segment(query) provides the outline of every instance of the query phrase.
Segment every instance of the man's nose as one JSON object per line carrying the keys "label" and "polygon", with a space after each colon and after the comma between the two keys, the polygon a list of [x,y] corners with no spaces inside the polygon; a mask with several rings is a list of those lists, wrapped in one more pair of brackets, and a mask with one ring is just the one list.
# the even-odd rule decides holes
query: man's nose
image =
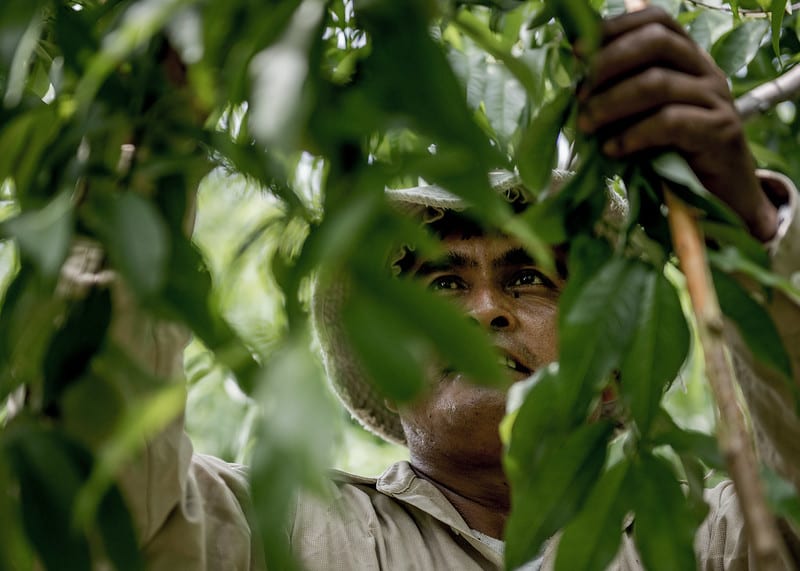
{"label": "man's nose", "polygon": [[491,290],[476,290],[469,300],[468,315],[485,328],[493,330],[501,330],[513,328],[516,324],[516,320],[512,309],[503,293]]}

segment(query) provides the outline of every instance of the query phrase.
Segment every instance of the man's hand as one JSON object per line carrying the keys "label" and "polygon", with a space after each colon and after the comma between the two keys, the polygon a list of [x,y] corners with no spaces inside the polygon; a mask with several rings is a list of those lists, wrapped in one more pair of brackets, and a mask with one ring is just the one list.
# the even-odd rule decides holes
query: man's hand
{"label": "man's hand", "polygon": [[578,93],[580,108],[578,127],[588,133],[596,133],[602,142],[603,151],[611,157],[620,158],[648,152],[674,150],[683,156],[706,187],[740,215],[756,238],[765,241],[774,235],[777,225],[776,210],[761,188],[725,76],[716,66],[711,57],[691,40],[680,26],[661,9],[649,8],[603,22],[603,47],[590,59],[588,76]]}

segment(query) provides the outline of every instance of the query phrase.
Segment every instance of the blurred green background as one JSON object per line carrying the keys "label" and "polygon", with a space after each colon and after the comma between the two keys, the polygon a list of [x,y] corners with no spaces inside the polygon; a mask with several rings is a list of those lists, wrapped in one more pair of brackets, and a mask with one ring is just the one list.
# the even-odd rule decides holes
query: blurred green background
{"label": "blurred green background", "polygon": [[[278,246],[285,247],[288,237],[285,227],[273,223],[281,218],[280,204],[273,196],[260,190],[240,175],[217,170],[204,179],[199,190],[195,240],[207,259],[215,281],[217,300],[232,324],[250,344],[253,351],[266,360],[285,323],[282,298],[270,272],[272,254]],[[186,420],[188,432],[198,452],[214,455],[232,462],[249,463],[258,412],[256,404],[239,389],[235,381],[220,367],[215,364],[210,353],[196,340],[190,343],[185,352],[185,367],[189,385]],[[393,462],[408,457],[406,448],[386,443],[361,428],[342,407],[340,418],[334,468],[365,475],[376,475]],[[670,392],[666,404],[677,420],[686,426],[706,432],[713,431],[714,419],[708,388],[702,379],[702,363],[694,353]],[[0,242],[0,292],[4,290],[15,268],[16,253],[12,242]],[[8,196],[0,194],[0,219],[14,213],[15,206]],[[313,165],[309,165],[306,178],[313,178]],[[297,184],[310,184],[308,179]]]}

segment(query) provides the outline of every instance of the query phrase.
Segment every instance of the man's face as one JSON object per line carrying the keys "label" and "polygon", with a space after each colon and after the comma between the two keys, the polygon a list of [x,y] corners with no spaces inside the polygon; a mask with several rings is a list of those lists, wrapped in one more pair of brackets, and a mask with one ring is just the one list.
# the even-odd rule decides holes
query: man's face
{"label": "man's face", "polygon": [[[450,298],[489,332],[495,345],[504,359],[509,377],[514,382],[527,378],[533,371],[557,359],[557,301],[564,282],[547,278],[515,240],[501,235],[478,236],[467,238],[457,235],[443,239],[446,256],[440,260],[419,262],[411,273],[438,294]],[[463,461],[480,462],[482,457],[488,462],[499,462],[501,447],[498,432],[498,425],[505,411],[505,391],[472,385],[461,373],[440,368],[432,372],[432,390],[423,400],[404,408],[400,412],[412,456],[445,454],[453,458],[463,455]]]}

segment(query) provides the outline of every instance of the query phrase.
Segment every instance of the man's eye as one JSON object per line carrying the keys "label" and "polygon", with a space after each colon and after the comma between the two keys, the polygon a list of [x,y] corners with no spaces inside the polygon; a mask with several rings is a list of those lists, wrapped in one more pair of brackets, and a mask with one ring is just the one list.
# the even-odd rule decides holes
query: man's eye
{"label": "man's eye", "polygon": [[463,283],[457,276],[441,276],[432,280],[428,287],[435,291],[442,291],[462,289]]}
{"label": "man's eye", "polygon": [[509,286],[542,285],[552,287],[553,285],[552,281],[547,278],[541,273],[535,270],[530,269],[520,271],[514,274]]}

